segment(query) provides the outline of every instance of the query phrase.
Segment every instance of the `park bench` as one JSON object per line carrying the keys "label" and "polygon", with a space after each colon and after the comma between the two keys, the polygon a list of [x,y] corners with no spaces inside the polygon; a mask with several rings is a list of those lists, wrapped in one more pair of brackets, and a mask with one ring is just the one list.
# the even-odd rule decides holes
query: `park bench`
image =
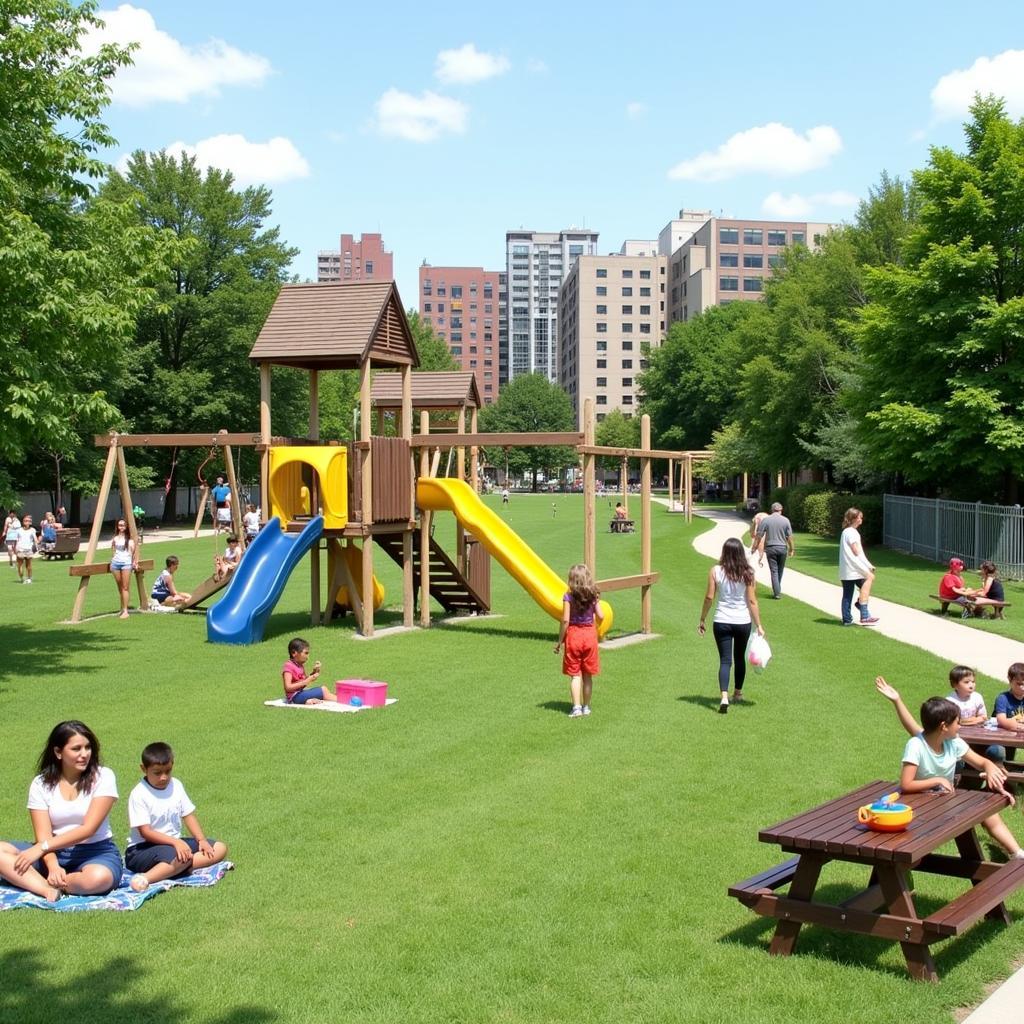
{"label": "park bench", "polygon": [[[958,735],[977,753],[984,757],[988,756],[986,752],[991,745],[998,745],[1006,748],[1008,757],[1015,751],[1024,749],[1024,733],[1002,729],[989,729],[981,725],[961,726]],[[1015,784],[1024,784],[1024,760],[1006,760],[1002,765],[1007,773],[1008,782]],[[961,784],[974,788],[981,786],[982,777],[978,771],[971,766],[965,764],[961,772]]]}
{"label": "park bench", "polygon": [[609,530],[613,533],[635,533],[635,521],[631,519],[627,519],[613,518],[610,522]]}
{"label": "park bench", "polygon": [[52,547],[47,550],[41,549],[42,556],[49,560],[70,559],[79,551],[81,540],[81,531],[77,528],[66,528],[56,532],[56,539]]}
{"label": "park bench", "polygon": [[948,609],[951,604],[961,609],[961,618],[968,618],[972,616],[981,616],[985,608],[992,608],[992,618],[1003,618],[1003,610],[1011,606],[1009,602],[999,602],[995,601],[978,606],[972,597],[964,597],[961,602],[944,598],[938,595],[930,595],[931,599],[938,602],[940,606],[939,614],[946,614]]}

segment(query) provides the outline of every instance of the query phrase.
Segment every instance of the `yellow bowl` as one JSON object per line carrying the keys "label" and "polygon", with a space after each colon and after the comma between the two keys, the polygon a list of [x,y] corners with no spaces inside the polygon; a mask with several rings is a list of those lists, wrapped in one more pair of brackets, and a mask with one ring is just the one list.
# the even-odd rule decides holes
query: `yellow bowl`
{"label": "yellow bowl", "polygon": [[901,804],[891,804],[882,808],[875,805],[864,805],[858,809],[858,820],[872,830],[883,832],[896,832],[905,830],[913,818],[913,809],[907,805]]}

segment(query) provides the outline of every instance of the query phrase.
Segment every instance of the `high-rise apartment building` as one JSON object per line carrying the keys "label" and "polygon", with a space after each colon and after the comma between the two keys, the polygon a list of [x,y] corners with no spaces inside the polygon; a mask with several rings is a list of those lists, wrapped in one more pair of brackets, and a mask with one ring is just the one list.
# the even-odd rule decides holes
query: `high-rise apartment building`
{"label": "high-rise apartment building", "polygon": [[385,249],[380,233],[364,233],[357,242],[351,234],[341,234],[339,251],[321,250],[318,254],[317,283],[330,283],[354,281],[390,281],[394,279],[393,264],[393,254]]}
{"label": "high-rise apartment building", "polygon": [[424,262],[419,269],[419,314],[446,343],[451,353],[461,363],[461,369],[474,372],[484,405],[494,403],[499,393],[499,358],[501,331],[501,278],[505,276],[497,271],[486,271],[479,267],[444,267],[432,266]]}
{"label": "high-rise apartment building", "polygon": [[562,286],[559,304],[559,382],[569,396],[580,425],[585,398],[594,398],[596,418],[602,421],[609,411],[619,407],[625,415],[632,416],[639,403],[638,373],[646,369],[649,349],[660,346],[666,332],[666,297],[667,257],[661,255],[633,256],[619,255],[579,257]]}
{"label": "high-rise apartment building", "polygon": [[788,245],[801,244],[815,248],[830,229],[830,225],[823,223],[716,218],[712,217],[700,226],[689,239],[673,251],[669,259],[668,322],[689,320],[709,307],[739,300],[756,300],[762,297],[764,281],[780,263],[782,250]]}
{"label": "high-rise apartment building", "polygon": [[658,245],[658,251],[660,255],[671,256],[683,245],[691,240],[696,231],[705,223],[713,217],[712,211],[680,209],[679,217],[670,221],[659,234]]}
{"label": "high-rise apartment building", "polygon": [[553,381],[558,380],[558,299],[563,280],[580,256],[597,254],[598,233],[583,229],[569,228],[559,232],[507,231],[506,236],[506,265],[508,280],[508,302],[507,377],[502,377],[501,383],[524,374],[540,372]]}

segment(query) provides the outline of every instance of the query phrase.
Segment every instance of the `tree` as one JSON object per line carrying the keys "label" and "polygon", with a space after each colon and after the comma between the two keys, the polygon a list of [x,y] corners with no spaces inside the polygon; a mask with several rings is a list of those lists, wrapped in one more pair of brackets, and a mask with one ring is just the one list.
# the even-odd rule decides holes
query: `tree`
{"label": "tree", "polygon": [[[626,417],[620,409],[613,409],[605,419],[596,425],[595,439],[596,445],[619,448],[638,448],[640,444],[640,423],[638,419]],[[622,474],[621,484],[628,484],[628,460],[618,456],[601,456],[598,461],[602,468],[618,471]]]}
{"label": "tree", "polygon": [[853,224],[848,230],[848,237],[853,245],[858,263],[864,266],[879,266],[902,263],[904,241],[917,223],[920,205],[919,197],[913,186],[883,171],[877,186],[871,187],[867,198],[859,203]]}
{"label": "tree", "polygon": [[[560,432],[574,430],[574,416],[571,403],[565,391],[542,374],[536,373],[516,377],[503,388],[497,402],[481,411],[479,421],[481,430],[487,432]],[[538,490],[538,471],[557,471],[576,462],[576,453],[571,447],[512,447],[507,454],[507,465],[510,471],[517,473],[532,471],[532,490]],[[492,464],[499,463],[499,452],[488,450],[487,457]]]}
{"label": "tree", "polygon": [[1024,122],[1009,120],[1002,100],[976,97],[965,129],[967,152],[934,147],[927,167],[914,173],[914,188],[920,198],[920,221],[904,240],[904,266],[890,265],[867,272],[869,301],[856,326],[863,357],[861,384],[851,404],[865,419],[861,434],[878,466],[919,486],[977,498],[991,494],[1011,503],[1019,499],[1018,481],[1024,469],[1024,426],[1020,418],[1020,400],[1024,390],[1024,190]]}
{"label": "tree", "polygon": [[410,308],[407,312],[407,317],[420,360],[419,371],[458,371],[462,368],[459,362],[452,354],[446,341],[435,333],[431,324],[423,320],[417,311]]}
{"label": "tree", "polygon": [[[116,143],[99,117],[108,101],[107,81],[130,60],[128,49],[107,45],[89,58],[79,53],[80,36],[97,23],[95,2],[72,3],[67,0],[9,0],[0,9],[0,295],[0,457],[8,466],[22,462],[33,445],[70,450],[80,447],[82,436],[117,423],[120,417],[109,392],[110,379],[122,364],[137,312],[151,299],[150,286],[170,255],[169,239],[136,223],[122,202],[94,200],[90,179],[99,179],[107,168],[96,153]],[[0,469],[0,490],[9,491],[13,482],[7,469]]]}

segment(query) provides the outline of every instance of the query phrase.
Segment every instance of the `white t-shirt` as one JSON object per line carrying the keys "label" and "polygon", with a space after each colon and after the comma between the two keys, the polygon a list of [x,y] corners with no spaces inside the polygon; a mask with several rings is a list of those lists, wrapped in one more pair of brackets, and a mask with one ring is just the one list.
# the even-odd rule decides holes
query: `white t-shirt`
{"label": "white t-shirt", "polygon": [[952,690],[945,698],[958,707],[961,720],[981,716],[988,717],[984,700],[981,694],[975,691],[965,699],[960,698],[956,691]]}
{"label": "white t-shirt", "polygon": [[16,553],[31,553],[37,542],[37,534],[34,527],[25,528],[23,526],[18,535],[16,546]]}
{"label": "white t-shirt", "polygon": [[[865,578],[872,570],[871,564],[866,557],[858,530],[851,526],[843,530],[840,539],[839,574],[840,580],[853,580]],[[859,555],[854,552],[853,547],[856,544],[860,551]]]}
{"label": "white t-shirt", "polygon": [[252,512],[247,512],[243,518],[246,532],[254,534],[258,532],[260,527],[260,514],[254,511]]}
{"label": "white t-shirt", "polygon": [[713,621],[724,624],[743,624],[750,623],[751,619],[746,600],[746,584],[742,581],[735,581],[728,578],[720,565],[716,565],[713,570],[714,576],[717,586],[717,602]]}
{"label": "white t-shirt", "polygon": [[180,838],[183,818],[195,811],[195,806],[190,800],[183,786],[176,778],[172,777],[167,787],[162,790],[155,789],[143,778],[133,789],[129,797],[128,812],[131,830],[127,845],[132,846],[146,841],[139,832],[139,826],[147,826],[158,832],[171,838]]}
{"label": "white t-shirt", "polygon": [[[82,824],[94,797],[112,797],[116,800],[118,796],[115,776],[111,769],[100,766],[93,790],[88,793],[78,794],[74,800],[66,800],[61,793],[59,785],[51,788],[45,785],[41,776],[35,777],[31,783],[27,805],[29,810],[47,810],[54,835],[60,835]],[[111,838],[112,834],[108,814],[102,821],[94,834],[79,842],[88,844]]]}

